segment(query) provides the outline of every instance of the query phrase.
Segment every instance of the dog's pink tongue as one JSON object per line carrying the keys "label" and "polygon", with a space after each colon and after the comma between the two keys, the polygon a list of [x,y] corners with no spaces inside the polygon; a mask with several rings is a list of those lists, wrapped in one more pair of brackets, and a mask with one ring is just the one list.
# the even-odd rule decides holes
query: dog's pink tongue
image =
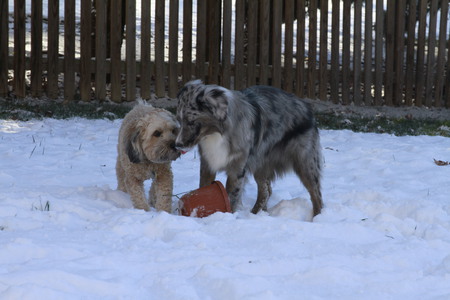
{"label": "dog's pink tongue", "polygon": [[183,155],[187,153],[187,151],[181,150],[180,151],[182,155]]}

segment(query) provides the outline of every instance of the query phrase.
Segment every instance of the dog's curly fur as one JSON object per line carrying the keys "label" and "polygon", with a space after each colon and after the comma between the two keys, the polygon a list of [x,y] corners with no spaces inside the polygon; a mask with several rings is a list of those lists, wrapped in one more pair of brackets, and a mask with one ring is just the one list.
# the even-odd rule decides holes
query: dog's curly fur
{"label": "dog's curly fur", "polygon": [[200,187],[209,184],[214,180],[217,171],[225,171],[228,175],[226,186],[234,212],[241,204],[241,196],[246,175],[249,173],[253,174],[258,187],[257,200],[252,210],[253,214],[267,209],[267,201],[271,194],[271,182],[291,169],[296,173],[307,189],[311,197],[314,215],[320,214],[323,205],[320,186],[322,157],[318,130],[310,106],[304,101],[293,95],[276,88],[265,86],[255,86],[239,91],[232,91],[216,85],[204,85],[200,80],[187,82],[178,95],[177,119],[181,126],[176,142],[177,148],[184,152],[198,144],[201,158]]}
{"label": "dog's curly fur", "polygon": [[[142,103],[137,105],[125,116],[120,129],[117,149],[118,153],[116,167],[116,172],[118,184],[118,189],[129,194],[135,208],[140,209],[149,210],[150,206],[170,213],[172,204],[173,174],[171,168],[171,161],[177,159],[180,154],[175,147],[175,139],[177,135],[179,127],[173,115],[164,109],[159,109]],[[143,182],[148,179],[153,179],[149,194],[149,204],[145,198]]]}

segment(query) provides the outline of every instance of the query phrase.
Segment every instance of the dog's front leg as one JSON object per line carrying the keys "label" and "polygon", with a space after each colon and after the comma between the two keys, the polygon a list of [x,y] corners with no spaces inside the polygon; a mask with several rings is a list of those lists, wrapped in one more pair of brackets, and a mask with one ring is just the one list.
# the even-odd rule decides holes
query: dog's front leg
{"label": "dog's front leg", "polygon": [[149,194],[150,205],[154,207],[159,211],[165,211],[171,214],[172,208],[172,201],[173,179],[173,175],[170,167],[166,166],[159,168],[152,183]]}
{"label": "dog's front leg", "polygon": [[242,173],[238,175],[234,174],[229,174],[227,179],[226,186],[226,190],[229,196],[232,210],[234,212],[241,208],[242,204],[241,198],[245,181],[245,171],[242,172]]}
{"label": "dog's front leg", "polygon": [[202,157],[201,156],[200,167],[200,185],[198,186],[203,187],[209,185],[215,180],[216,174],[216,173],[211,171],[209,166],[205,159]]}
{"label": "dog's front leg", "polygon": [[134,207],[138,209],[143,209],[147,211],[149,211],[149,206],[146,201],[144,193],[143,181],[138,179],[134,177],[128,176],[125,181],[127,188],[128,194],[129,192]]}

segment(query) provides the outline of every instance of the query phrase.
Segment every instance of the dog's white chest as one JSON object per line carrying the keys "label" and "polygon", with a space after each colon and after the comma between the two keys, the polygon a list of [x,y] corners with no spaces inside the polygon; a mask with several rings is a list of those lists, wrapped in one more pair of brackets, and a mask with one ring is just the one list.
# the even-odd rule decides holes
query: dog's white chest
{"label": "dog's white chest", "polygon": [[200,145],[202,150],[202,154],[203,158],[207,161],[211,171],[216,172],[226,167],[230,160],[229,153],[229,146],[228,142],[224,139],[222,135],[218,133],[216,133],[206,136],[200,141]]}

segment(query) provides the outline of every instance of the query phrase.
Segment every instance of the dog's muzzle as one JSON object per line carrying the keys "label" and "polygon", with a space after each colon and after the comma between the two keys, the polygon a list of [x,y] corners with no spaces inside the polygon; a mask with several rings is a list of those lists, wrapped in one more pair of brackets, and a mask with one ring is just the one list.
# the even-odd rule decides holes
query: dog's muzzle
{"label": "dog's muzzle", "polygon": [[178,143],[174,145],[176,146],[175,147],[181,154],[185,154],[191,150],[193,148],[183,147],[183,145]]}

